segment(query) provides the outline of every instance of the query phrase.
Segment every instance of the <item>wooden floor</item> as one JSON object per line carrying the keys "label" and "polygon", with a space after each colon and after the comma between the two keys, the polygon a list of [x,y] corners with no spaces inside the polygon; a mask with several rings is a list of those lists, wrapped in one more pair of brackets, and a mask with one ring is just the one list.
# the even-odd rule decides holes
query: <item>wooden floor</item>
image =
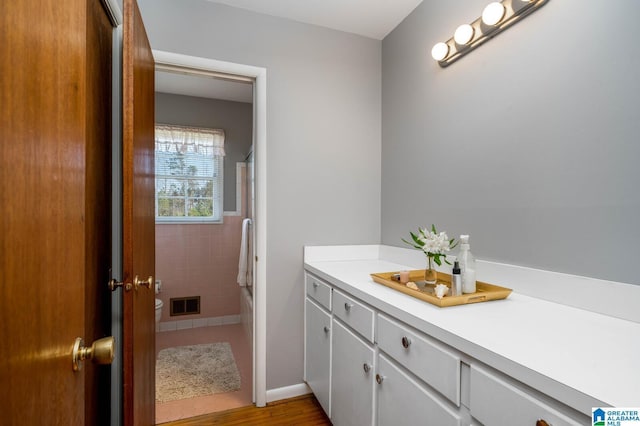
{"label": "wooden floor", "polygon": [[267,404],[263,409],[252,406],[234,409],[217,413],[200,416],[161,424],[165,426],[194,426],[217,425],[307,425],[332,425],[313,394]]}

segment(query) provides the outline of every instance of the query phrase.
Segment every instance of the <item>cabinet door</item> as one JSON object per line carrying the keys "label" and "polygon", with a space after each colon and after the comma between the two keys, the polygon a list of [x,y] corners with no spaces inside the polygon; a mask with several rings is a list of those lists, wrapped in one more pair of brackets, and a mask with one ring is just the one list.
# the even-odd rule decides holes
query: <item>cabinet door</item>
{"label": "cabinet door", "polygon": [[415,425],[450,426],[460,426],[462,420],[459,414],[448,406],[447,402],[429,391],[383,355],[379,354],[376,379],[377,385],[377,422],[379,426]]}
{"label": "cabinet door", "polygon": [[328,416],[330,416],[330,378],[331,320],[330,315],[323,310],[309,299],[306,299],[305,316],[305,379]]}
{"label": "cabinet door", "polygon": [[360,426],[371,425],[373,420],[373,369],[374,351],[372,347],[339,322],[334,319],[332,324],[333,342],[331,397],[331,421],[334,426],[343,426],[347,425]]}

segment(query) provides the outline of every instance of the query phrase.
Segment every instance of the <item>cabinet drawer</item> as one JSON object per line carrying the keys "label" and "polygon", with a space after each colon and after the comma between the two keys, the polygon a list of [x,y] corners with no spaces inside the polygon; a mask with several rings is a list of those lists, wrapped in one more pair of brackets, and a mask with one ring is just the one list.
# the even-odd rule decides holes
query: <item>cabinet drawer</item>
{"label": "cabinet drawer", "polygon": [[432,339],[421,333],[415,331],[383,315],[378,314],[377,336],[379,348],[392,357],[411,372],[431,386],[455,404],[460,406],[460,358]]}
{"label": "cabinet drawer", "polygon": [[374,311],[360,302],[335,289],[333,295],[334,316],[340,319],[349,326],[371,342],[373,343]]}
{"label": "cabinet drawer", "polygon": [[315,277],[306,273],[306,291],[307,295],[316,301],[325,308],[331,312],[331,286]]}
{"label": "cabinet drawer", "polygon": [[589,420],[587,416],[579,420],[572,418],[545,402],[527,392],[524,387],[518,385],[485,369],[472,365],[470,376],[470,412],[473,417],[486,425],[513,425],[534,426],[539,419],[543,419],[549,424],[555,426],[562,426],[566,425],[577,426],[583,424],[585,420]]}
{"label": "cabinet drawer", "polygon": [[379,354],[376,380],[377,386],[377,422],[378,426],[415,425],[427,424],[441,426],[461,426],[462,422],[461,415],[451,409],[443,398],[433,394],[383,355]]}

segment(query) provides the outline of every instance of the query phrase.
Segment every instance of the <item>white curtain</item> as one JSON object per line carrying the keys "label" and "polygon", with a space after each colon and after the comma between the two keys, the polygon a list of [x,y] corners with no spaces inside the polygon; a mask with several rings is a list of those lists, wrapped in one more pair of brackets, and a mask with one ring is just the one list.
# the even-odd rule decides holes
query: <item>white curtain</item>
{"label": "white curtain", "polygon": [[155,147],[156,151],[165,152],[179,152],[184,154],[191,153],[204,155],[209,157],[225,155],[224,147],[225,133],[223,129],[214,129],[168,125],[156,125],[155,132]]}

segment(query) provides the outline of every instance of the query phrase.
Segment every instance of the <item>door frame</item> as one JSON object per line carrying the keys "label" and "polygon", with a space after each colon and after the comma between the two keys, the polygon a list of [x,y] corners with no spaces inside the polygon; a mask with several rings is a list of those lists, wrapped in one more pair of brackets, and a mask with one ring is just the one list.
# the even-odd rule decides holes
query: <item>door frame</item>
{"label": "door frame", "polygon": [[153,50],[153,54],[157,67],[166,66],[184,68],[186,72],[190,70],[234,75],[254,79],[254,141],[253,146],[255,162],[255,253],[256,257],[254,261],[255,269],[253,316],[254,341],[253,354],[253,375],[254,381],[253,392],[256,406],[263,408],[266,404],[266,304],[267,282],[266,278],[267,244],[267,173],[266,94],[267,72],[266,68],[199,57],[158,50]]}

